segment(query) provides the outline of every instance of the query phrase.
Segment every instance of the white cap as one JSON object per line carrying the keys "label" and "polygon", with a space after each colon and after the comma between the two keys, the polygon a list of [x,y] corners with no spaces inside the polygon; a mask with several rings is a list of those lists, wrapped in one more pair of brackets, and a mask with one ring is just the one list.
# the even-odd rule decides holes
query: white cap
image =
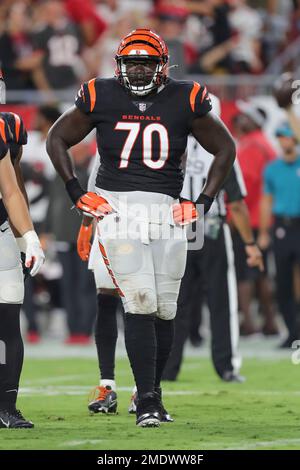
{"label": "white cap", "polygon": [[261,113],[256,106],[250,103],[241,100],[237,100],[236,104],[239,110],[253,120],[258,126],[262,127],[264,124],[266,119],[265,118]]}

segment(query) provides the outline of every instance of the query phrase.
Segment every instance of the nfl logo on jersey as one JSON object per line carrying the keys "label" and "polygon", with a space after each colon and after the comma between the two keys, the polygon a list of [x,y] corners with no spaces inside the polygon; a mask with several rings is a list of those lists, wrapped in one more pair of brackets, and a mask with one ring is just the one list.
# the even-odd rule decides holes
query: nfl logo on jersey
{"label": "nfl logo on jersey", "polygon": [[139,103],[139,104],[138,106],[140,111],[143,112],[145,111],[147,107],[146,103]]}

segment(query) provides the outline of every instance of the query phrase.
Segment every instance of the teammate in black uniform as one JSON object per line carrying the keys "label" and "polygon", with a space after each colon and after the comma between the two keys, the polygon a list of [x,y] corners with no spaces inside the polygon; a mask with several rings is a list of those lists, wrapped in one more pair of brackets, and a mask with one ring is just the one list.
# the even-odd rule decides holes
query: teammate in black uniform
{"label": "teammate in black uniform", "polygon": [[[140,29],[132,32],[121,41],[116,58],[116,77],[111,79],[93,79],[81,87],[74,107],[65,113],[50,130],[47,145],[48,152],[54,165],[66,184],[66,188],[74,204],[84,212],[96,217],[105,217],[97,223],[101,234],[101,251],[108,269],[123,301],[125,312],[125,342],[138,391],[137,424],[141,426],[159,426],[161,405],[159,394],[161,376],[172,345],[177,298],[186,259],[186,239],[182,224],[191,222],[197,216],[194,203],[177,203],[183,180],[181,160],[186,148],[188,135],[192,133],[202,146],[215,156],[206,184],[196,203],[204,205],[204,212],[208,211],[215,195],[229,172],[235,157],[235,146],[232,138],[222,122],[212,113],[210,100],[206,88],[194,82],[172,80],[167,77],[168,51],[162,39],[150,30]],[[79,186],[68,153],[69,148],[84,138],[94,127],[97,131],[97,141],[101,162],[96,184],[97,193],[87,193]],[[141,202],[147,214],[137,219],[133,213],[135,202]],[[137,239],[133,239],[131,231],[132,222],[137,222]],[[169,226],[169,238],[165,240],[161,234],[165,226]],[[159,209],[156,213],[150,212],[154,205]]]}
{"label": "teammate in black uniform", "polygon": [[[30,274],[35,275],[43,263],[44,255],[31,221],[24,197],[21,191],[23,187],[19,166],[22,144],[26,143],[27,136],[22,122],[19,116],[12,113],[0,113],[0,189],[2,197],[0,204],[0,247],[1,251],[0,264],[0,428],[30,428],[34,425],[25,419],[16,407],[16,403],[23,360],[23,344],[20,329],[20,310],[24,294],[24,283],[19,249],[8,222],[8,217],[16,235],[18,235],[20,244],[24,253],[24,264],[27,268],[31,268]],[[4,102],[3,95],[1,96],[4,86],[4,80],[0,78],[0,102]]]}

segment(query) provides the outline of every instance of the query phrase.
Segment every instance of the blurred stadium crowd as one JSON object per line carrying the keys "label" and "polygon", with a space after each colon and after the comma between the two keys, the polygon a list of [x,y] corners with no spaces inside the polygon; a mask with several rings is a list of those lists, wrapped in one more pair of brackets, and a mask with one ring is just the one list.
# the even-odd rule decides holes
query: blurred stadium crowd
{"label": "blurred stadium crowd", "polygon": [[[237,276],[239,284],[239,307],[241,314],[241,334],[247,336],[258,333],[268,336],[279,334],[283,324],[278,314],[284,314],[277,300],[275,279],[276,273],[272,243],[261,235],[258,208],[262,191],[265,166],[287,151],[282,138],[290,139],[290,145],[297,150],[297,137],[287,123],[290,114],[279,108],[269,93],[275,78],[284,71],[300,72],[300,0],[83,0],[2,0],[0,4],[0,61],[7,87],[7,109],[18,112],[23,117],[29,133],[28,145],[24,146],[22,162],[32,217],[47,254],[47,260],[39,277],[27,279],[24,309],[27,320],[27,341],[34,343],[44,337],[58,336],[70,344],[89,344],[96,313],[96,293],[92,274],[77,255],[76,242],[81,219],[75,210],[71,211],[68,197],[46,153],[45,142],[48,130],[64,109],[72,103],[80,83],[94,76],[108,77],[114,74],[114,56],[121,37],[136,27],[151,27],[165,38],[169,48],[171,67],[170,74],[175,78],[193,77],[208,83],[209,89],[222,98],[222,116],[236,138],[239,158],[249,195],[246,200],[249,208],[252,226],[264,251],[267,270],[262,274],[247,269],[238,235],[234,231]],[[71,150],[81,184],[86,187],[96,148],[93,134]],[[198,291],[191,314],[190,338],[193,345],[198,346],[202,343],[201,325],[202,293]],[[295,262],[292,282],[284,296],[295,296],[299,317],[300,294],[300,271]],[[296,337],[300,328],[296,325],[290,335]],[[239,98],[247,99],[248,103],[240,102]]]}
{"label": "blurred stadium crowd", "polygon": [[[280,54],[286,54],[293,43],[300,36],[300,4],[298,0],[152,0],[84,0],[51,0],[2,0],[0,7],[0,58],[5,74],[9,90],[29,90],[76,89],[79,83],[92,76],[108,77],[114,73],[114,56],[120,37],[141,24],[151,27],[164,37],[168,44],[172,64],[179,66],[173,75],[183,77],[186,73],[205,74],[262,74],[272,67]],[[288,59],[298,61],[298,53],[294,59],[293,54]]]}

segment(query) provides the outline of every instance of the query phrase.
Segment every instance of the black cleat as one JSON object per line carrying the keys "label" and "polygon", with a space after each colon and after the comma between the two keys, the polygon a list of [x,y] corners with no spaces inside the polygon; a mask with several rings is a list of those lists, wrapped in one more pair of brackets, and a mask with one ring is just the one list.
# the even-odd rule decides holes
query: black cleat
{"label": "black cleat", "polygon": [[153,392],[149,392],[140,396],[137,403],[136,408],[136,425],[142,427],[159,427],[161,420],[160,407],[160,403],[159,398],[157,394]]}
{"label": "black cleat", "polygon": [[[160,418],[161,422],[173,422],[174,420],[165,408],[162,402],[162,391],[160,387],[156,387],[158,388],[155,388],[155,391],[158,396],[160,404],[159,406],[160,408]],[[137,391],[131,396],[131,400],[128,409],[129,414],[136,414],[136,411],[138,399]]]}
{"label": "black cleat", "polygon": [[97,386],[92,392],[90,396],[90,401],[88,405],[89,411],[93,413],[117,413],[117,396],[116,392],[112,390],[110,386]]}
{"label": "black cleat", "polygon": [[156,394],[158,395],[160,404],[160,408],[161,422],[174,422],[174,420],[171,416],[167,411],[164,406],[162,400],[162,390],[160,387],[156,387],[155,390]]}
{"label": "black cleat", "polygon": [[28,428],[32,428],[35,426],[32,422],[25,419],[20,411],[14,408],[10,408],[12,409],[1,409],[0,412],[0,428],[23,429]]}

